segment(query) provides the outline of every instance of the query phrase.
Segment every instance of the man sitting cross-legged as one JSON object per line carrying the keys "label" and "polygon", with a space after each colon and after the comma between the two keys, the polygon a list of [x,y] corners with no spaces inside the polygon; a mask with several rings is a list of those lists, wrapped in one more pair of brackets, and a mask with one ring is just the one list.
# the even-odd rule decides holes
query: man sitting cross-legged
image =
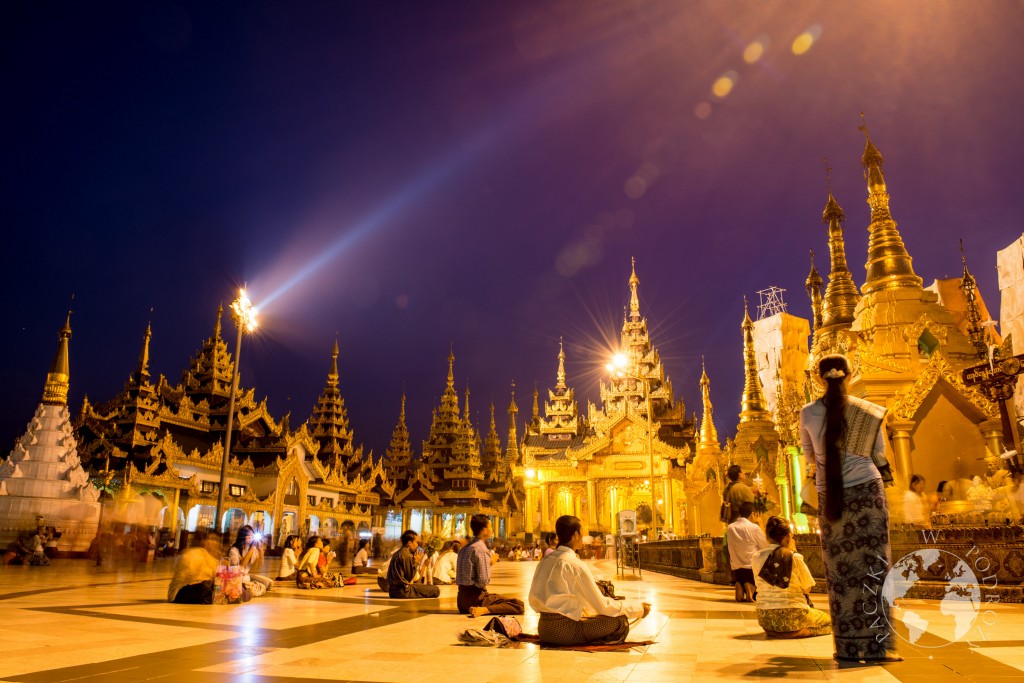
{"label": "man sitting cross-legged", "polygon": [[563,646],[570,646],[624,643],[629,632],[629,618],[646,617],[650,611],[650,605],[636,600],[614,600],[601,593],[588,566],[575,553],[582,545],[582,525],[578,517],[566,515],[558,518],[555,525],[559,546],[554,552],[540,561],[534,576],[529,597],[530,606],[539,613],[538,633],[542,643]]}
{"label": "man sitting cross-legged", "polygon": [[428,585],[417,582],[417,564],[414,555],[418,547],[418,534],[411,529],[405,531],[400,538],[402,546],[391,558],[387,574],[387,580],[389,597],[405,599],[414,598],[437,598],[441,590],[436,586]]}
{"label": "man sitting cross-legged", "polygon": [[490,614],[524,614],[525,608],[523,601],[487,592],[486,587],[490,581],[491,553],[485,542],[493,535],[489,516],[482,514],[475,514],[470,521],[470,528],[474,535],[474,539],[458,552],[455,581],[458,585],[457,605],[460,613],[469,614],[475,617]]}

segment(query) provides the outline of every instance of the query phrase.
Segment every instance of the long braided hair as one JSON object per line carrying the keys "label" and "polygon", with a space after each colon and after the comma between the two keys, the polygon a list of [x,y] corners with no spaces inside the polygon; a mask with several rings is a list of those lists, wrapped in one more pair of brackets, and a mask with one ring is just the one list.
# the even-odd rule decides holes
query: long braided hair
{"label": "long braided hair", "polygon": [[818,372],[826,385],[826,390],[822,400],[826,409],[824,444],[825,449],[826,517],[831,521],[835,521],[841,516],[844,505],[844,491],[842,475],[842,461],[841,452],[847,429],[847,422],[845,417],[846,399],[846,381],[852,372],[846,356],[838,355],[829,355],[821,358],[818,364]]}

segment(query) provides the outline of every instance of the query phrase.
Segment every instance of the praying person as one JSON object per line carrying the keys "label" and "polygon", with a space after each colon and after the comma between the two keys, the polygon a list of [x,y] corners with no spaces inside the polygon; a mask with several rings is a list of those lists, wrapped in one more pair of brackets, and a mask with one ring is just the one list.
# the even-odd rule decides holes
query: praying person
{"label": "praying person", "polygon": [[472,541],[459,551],[455,580],[458,585],[457,603],[459,612],[477,617],[489,614],[524,614],[525,606],[522,600],[489,593],[486,588],[490,581],[491,554],[485,542],[493,536],[490,518],[483,514],[475,514],[470,521],[470,527],[474,537]]}
{"label": "praying person", "polygon": [[757,595],[757,616],[759,625],[764,629],[768,638],[800,638],[832,634],[831,621],[828,614],[810,606],[809,594],[815,582],[801,554],[797,552],[790,525],[784,518],[773,516],[766,521],[766,534],[770,542],[769,547],[759,550],[754,556],[752,568],[756,575]]}
{"label": "praying person", "polygon": [[458,538],[445,543],[440,552],[440,556],[434,568],[433,575],[433,581],[435,585],[449,585],[455,582],[457,570],[457,562],[458,554],[463,544]]}
{"label": "praying person", "polygon": [[885,577],[891,564],[888,509],[884,486],[892,485],[893,477],[885,455],[886,445],[883,423],[886,408],[846,394],[852,370],[845,355],[824,355],[817,363],[817,376],[826,387],[823,397],[804,406],[800,414],[800,433],[803,452],[814,455],[816,483],[819,495],[819,523],[821,527],[821,545],[833,627],[834,659],[841,661],[903,661],[896,652],[888,602],[879,598],[869,600],[864,596],[881,596]]}
{"label": "praying person", "polygon": [[418,534],[411,529],[404,531],[400,538],[401,547],[391,558],[386,579],[388,587],[389,597],[397,599],[430,598],[437,598],[440,594],[440,589],[436,586],[423,584],[418,582],[417,565],[415,554],[418,548]]}
{"label": "praying person", "polygon": [[575,553],[582,545],[582,523],[576,516],[563,515],[556,520],[555,528],[560,546],[550,555],[542,559],[536,568],[529,595],[530,606],[539,613],[538,633],[542,643],[560,646],[576,646],[598,644],[617,644],[625,642],[630,627],[629,618],[645,618],[650,612],[651,605],[634,600],[615,600],[602,594],[588,566]]}
{"label": "praying person", "polygon": [[756,552],[768,546],[764,533],[758,525],[748,520],[753,511],[753,502],[742,502],[739,507],[738,518],[728,526],[727,533],[730,564],[738,602],[755,602],[755,582],[752,567],[752,561]]}
{"label": "praying person", "polygon": [[903,509],[904,523],[913,525],[918,528],[926,528],[930,527],[929,505],[925,499],[925,478],[917,474],[913,474],[910,481],[909,490],[905,492],[903,500]]}
{"label": "praying person", "polygon": [[351,570],[353,574],[358,574],[369,573],[370,570],[368,566],[369,560],[369,539],[360,539],[358,549],[354,557]]}
{"label": "praying person", "polygon": [[295,535],[289,535],[285,541],[283,550],[279,575],[275,580],[279,581],[295,580],[296,576],[296,566],[298,562],[298,554],[302,549],[301,539]]}

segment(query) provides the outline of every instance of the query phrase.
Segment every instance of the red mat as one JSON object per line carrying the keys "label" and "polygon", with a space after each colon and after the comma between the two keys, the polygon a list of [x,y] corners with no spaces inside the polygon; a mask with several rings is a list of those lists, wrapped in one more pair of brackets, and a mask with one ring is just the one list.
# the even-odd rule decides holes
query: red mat
{"label": "red mat", "polygon": [[591,652],[603,652],[628,650],[634,647],[639,647],[651,645],[654,641],[629,641],[617,644],[586,645],[576,646],[561,646],[546,644],[542,644],[538,635],[522,633],[514,639],[514,641],[541,644],[542,649],[552,649]]}

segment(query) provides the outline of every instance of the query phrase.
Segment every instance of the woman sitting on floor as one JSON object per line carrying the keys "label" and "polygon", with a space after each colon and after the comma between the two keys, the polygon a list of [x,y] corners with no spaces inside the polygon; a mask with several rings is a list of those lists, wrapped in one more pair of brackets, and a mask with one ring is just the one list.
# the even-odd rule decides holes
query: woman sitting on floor
{"label": "woman sitting on floor", "polygon": [[243,573],[243,583],[253,597],[258,597],[272,588],[273,582],[270,578],[256,574],[263,562],[264,549],[262,536],[256,534],[251,526],[243,525],[237,532],[236,539],[229,552],[229,561],[232,566],[239,566]]}
{"label": "woman sitting on floor", "polygon": [[296,567],[296,583],[299,588],[311,589],[328,588],[341,585],[335,575],[327,575],[322,566],[326,567],[326,556],[323,552],[323,541],[319,536],[315,535],[309,538],[304,552]]}
{"label": "woman sitting on floor", "polygon": [[175,560],[174,573],[168,588],[168,601],[180,604],[213,604],[213,588],[222,550],[221,546],[222,540],[221,535],[214,530],[208,533],[198,532],[192,537],[192,545]]}
{"label": "woman sitting on floor", "polygon": [[751,564],[757,585],[756,601],[758,622],[769,638],[799,638],[832,634],[830,615],[809,605],[809,591],[814,587],[815,582],[802,556],[796,552],[796,545],[788,522],[781,517],[773,516],[767,520],[765,529],[770,545],[756,553]]}
{"label": "woman sitting on floor", "polygon": [[369,539],[360,539],[358,549],[353,559],[351,570],[351,574],[362,574],[370,572],[369,563]]}
{"label": "woman sitting on floor", "polygon": [[286,581],[295,580],[296,576],[296,568],[298,561],[298,555],[302,550],[302,546],[301,539],[295,535],[289,535],[285,540],[279,576],[275,577],[277,581]]}

